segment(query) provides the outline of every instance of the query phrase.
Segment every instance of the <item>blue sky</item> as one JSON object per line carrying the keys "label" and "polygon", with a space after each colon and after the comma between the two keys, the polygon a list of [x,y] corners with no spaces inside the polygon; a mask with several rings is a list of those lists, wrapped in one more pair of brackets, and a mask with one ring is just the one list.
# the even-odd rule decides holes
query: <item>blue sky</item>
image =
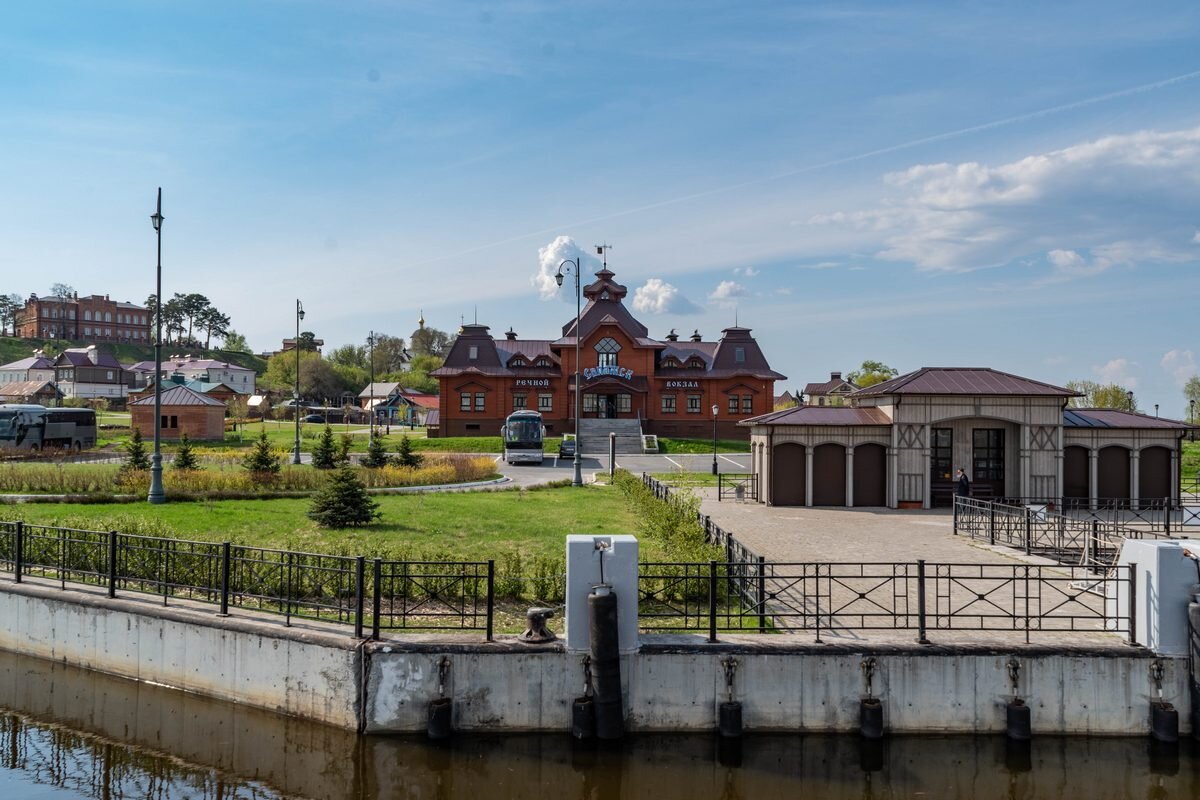
{"label": "blue sky", "polygon": [[5,291],[46,292],[53,281],[140,302],[153,288],[154,242],[148,219],[157,185],[164,188],[164,290],[204,292],[260,350],[290,334],[294,297],[303,298],[309,327],[331,344],[362,340],[369,329],[407,336],[422,309],[430,325],[453,330],[463,315],[529,337],[551,336],[573,311],[566,297],[547,297],[542,263],[607,240],[611,263],[653,334],[696,329],[710,338],[735,319],[751,326],[791,388],[874,357],[906,371],[924,365],[988,365],[1051,381],[1115,379],[1135,386],[1142,407],[1182,414],[1181,382],[1200,362],[1196,306],[1200,287],[1200,10],[1196,3],[681,3],[120,2],[15,4],[0,24],[0,183],[0,267]]}

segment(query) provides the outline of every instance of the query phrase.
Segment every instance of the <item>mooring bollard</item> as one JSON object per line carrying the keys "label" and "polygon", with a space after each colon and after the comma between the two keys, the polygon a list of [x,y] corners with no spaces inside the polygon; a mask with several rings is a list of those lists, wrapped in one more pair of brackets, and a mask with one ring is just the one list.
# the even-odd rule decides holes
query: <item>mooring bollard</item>
{"label": "mooring bollard", "polygon": [[452,722],[453,716],[452,699],[445,696],[445,680],[450,668],[450,660],[444,656],[438,663],[438,697],[430,702],[427,709],[427,734],[430,739],[441,740],[448,738],[453,730]]}
{"label": "mooring bollard", "polygon": [[603,584],[595,587],[588,600],[591,652],[595,693],[594,698],[597,737],[602,740],[619,740],[623,734],[623,712],[620,661],[618,638],[617,596],[608,585]]}

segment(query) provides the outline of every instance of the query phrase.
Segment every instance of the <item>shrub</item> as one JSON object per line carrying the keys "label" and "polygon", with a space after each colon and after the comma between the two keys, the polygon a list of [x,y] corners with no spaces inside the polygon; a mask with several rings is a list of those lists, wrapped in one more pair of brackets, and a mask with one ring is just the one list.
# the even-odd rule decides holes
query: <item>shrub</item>
{"label": "shrub", "polygon": [[337,450],[336,459],[338,463],[348,463],[350,459],[350,452],[353,442],[353,438],[350,434],[344,433],[340,436]]}
{"label": "shrub", "polygon": [[172,465],[175,470],[184,471],[193,471],[199,469],[199,462],[187,435],[185,431],[180,435],[179,444]]}
{"label": "shrub", "polygon": [[255,443],[251,451],[245,458],[242,465],[250,474],[255,483],[268,483],[274,481],[281,471],[281,461],[272,450],[267,434],[264,430]]}
{"label": "shrub", "polygon": [[423,461],[423,457],[418,453],[414,451],[411,440],[407,434],[403,435],[397,448],[396,462],[399,466],[406,467],[419,467]]}
{"label": "shrub", "polygon": [[380,468],[386,466],[389,462],[389,458],[387,454],[385,446],[380,436],[373,436],[368,446],[367,454],[362,463],[367,467],[374,469]]}
{"label": "shrub", "polygon": [[661,501],[643,484],[641,478],[619,468],[615,472],[614,483],[622,492],[635,513],[640,533],[661,546],[671,560],[693,562],[724,558],[719,548],[708,543],[698,516],[700,501],[690,490],[674,490],[669,501]]}
{"label": "shrub", "polygon": [[139,428],[134,427],[129,442],[125,445],[126,459],[122,468],[127,471],[144,471],[149,470],[150,464]]}
{"label": "shrub", "polygon": [[330,476],[325,486],[314,496],[307,516],[323,527],[330,528],[356,527],[369,524],[380,517],[379,504],[371,499],[364,485],[350,465],[341,465]]}
{"label": "shrub", "polygon": [[330,426],[326,424],[317,441],[312,454],[312,465],[318,469],[332,469],[337,463],[337,454],[333,432]]}

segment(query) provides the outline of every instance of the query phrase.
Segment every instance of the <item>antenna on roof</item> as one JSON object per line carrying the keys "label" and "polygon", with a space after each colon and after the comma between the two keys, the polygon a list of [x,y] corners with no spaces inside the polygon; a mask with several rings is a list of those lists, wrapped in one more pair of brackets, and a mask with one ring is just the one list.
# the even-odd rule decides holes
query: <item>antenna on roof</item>
{"label": "antenna on roof", "polygon": [[474,308],[474,316],[473,323],[477,325],[478,324],[477,305],[475,305]]}
{"label": "antenna on roof", "polygon": [[734,311],[735,309],[735,327],[738,327],[738,308],[735,304]]}
{"label": "antenna on roof", "polygon": [[602,256],[603,269],[607,270],[607,258],[606,254],[608,250],[612,249],[612,246],[605,243],[596,245],[595,244],[596,254]]}

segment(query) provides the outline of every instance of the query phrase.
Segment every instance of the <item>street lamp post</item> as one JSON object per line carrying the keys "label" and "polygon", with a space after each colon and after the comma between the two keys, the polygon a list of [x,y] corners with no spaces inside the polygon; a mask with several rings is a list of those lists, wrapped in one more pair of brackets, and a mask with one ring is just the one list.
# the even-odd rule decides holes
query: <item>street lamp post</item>
{"label": "street lamp post", "polygon": [[164,504],[166,499],[162,478],[161,431],[161,382],[160,378],[161,364],[162,310],[161,255],[161,229],[164,218],[161,212],[161,186],[157,192],[156,212],[150,217],[155,231],[157,247],[155,309],[156,330],[154,344],[154,437],[150,473],[151,481],[147,500],[151,504]]}
{"label": "street lamp post", "polygon": [[[1189,421],[1193,426],[1196,424],[1195,413],[1195,409],[1196,401],[1193,399],[1189,401]],[[1191,432],[1191,441],[1195,442],[1195,428],[1193,428]]]}
{"label": "street lamp post", "polygon": [[376,410],[374,400],[374,366],[373,349],[376,339],[374,332],[370,331],[367,341],[369,348],[369,362],[370,378],[368,404],[369,416],[369,446],[373,444],[374,432],[374,423]]}
{"label": "street lamp post", "polygon": [[295,427],[295,434],[293,464],[297,465],[301,464],[300,417],[299,413],[300,405],[300,370],[301,366],[300,339],[300,322],[304,319],[305,313],[301,301],[296,299],[296,336],[295,340],[296,360],[296,367],[295,386],[293,402],[293,408]]}
{"label": "street lamp post", "polygon": [[713,451],[712,472],[713,476],[718,475],[717,444],[717,428],[719,408],[718,404],[714,403],[711,408],[713,419]]}
{"label": "street lamp post", "polygon": [[580,347],[581,333],[580,329],[581,307],[581,262],[578,256],[575,260],[568,259],[561,262],[555,277],[557,285],[561,288],[564,278],[564,266],[570,265],[569,270],[574,273],[577,302],[577,308],[575,332],[575,443],[573,463],[573,473],[572,486],[582,486],[581,459],[581,442],[579,433],[581,409],[582,384],[581,380]]}

